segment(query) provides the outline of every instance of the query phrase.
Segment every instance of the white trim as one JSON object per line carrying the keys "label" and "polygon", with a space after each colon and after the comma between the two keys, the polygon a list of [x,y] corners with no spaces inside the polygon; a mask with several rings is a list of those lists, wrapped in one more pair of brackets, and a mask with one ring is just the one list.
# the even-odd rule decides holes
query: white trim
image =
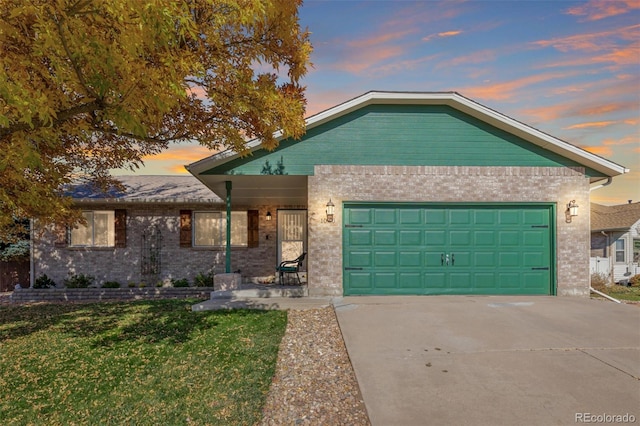
{"label": "white trim", "polygon": [[[360,96],[309,117],[305,121],[308,130],[369,105],[378,104],[386,104],[447,105],[524,139],[543,148],[556,153],[600,172],[607,176],[613,176],[628,173],[629,169],[605,159],[502,114],[461,95],[456,92],[390,92],[370,91]],[[197,177],[201,173],[239,157],[239,154],[231,150],[226,150],[185,166],[188,171]],[[246,147],[252,152],[261,148],[261,140],[253,139],[246,142]],[[280,141],[283,137],[282,131],[274,132],[274,137]]]}

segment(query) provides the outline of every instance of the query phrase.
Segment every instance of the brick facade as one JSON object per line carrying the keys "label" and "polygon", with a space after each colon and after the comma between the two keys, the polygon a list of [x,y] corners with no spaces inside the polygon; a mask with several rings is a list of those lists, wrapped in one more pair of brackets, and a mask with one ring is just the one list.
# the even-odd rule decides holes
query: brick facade
{"label": "brick facade", "polygon": [[[308,179],[308,197],[309,219],[308,242],[309,248],[308,275],[310,295],[342,295],[342,203],[349,201],[420,202],[544,202],[557,204],[556,231],[555,235],[557,295],[589,296],[589,181],[582,168],[542,167],[481,167],[459,166],[315,166],[315,174]],[[574,199],[580,207],[579,215],[568,223],[565,216],[566,204]],[[335,221],[328,224],[325,219],[325,205],[330,198],[336,204]]]}
{"label": "brick facade", "polygon": [[[225,248],[206,248],[180,247],[180,210],[225,210],[223,205],[145,203],[141,204],[105,203],[107,204],[92,204],[83,208],[90,210],[126,209],[126,248],[90,248],[60,247],[54,244],[56,238],[52,229],[48,229],[42,232],[36,228],[34,234],[34,256],[35,278],[45,274],[59,285],[71,274],[87,274],[95,277],[97,283],[116,280],[125,285],[130,282],[144,282],[148,285],[156,285],[150,281],[188,278],[192,283],[195,276],[200,273],[206,273],[213,270],[217,273],[225,272]],[[234,210],[243,210],[252,209],[259,210],[259,246],[254,248],[232,247],[232,271],[240,270],[244,280],[248,280],[254,277],[274,276],[277,252],[276,222],[275,217],[277,206],[254,206],[248,207],[234,206]],[[158,276],[141,275],[142,233],[156,225],[162,235],[161,250],[161,270]],[[266,211],[271,211],[275,220],[265,221]]]}

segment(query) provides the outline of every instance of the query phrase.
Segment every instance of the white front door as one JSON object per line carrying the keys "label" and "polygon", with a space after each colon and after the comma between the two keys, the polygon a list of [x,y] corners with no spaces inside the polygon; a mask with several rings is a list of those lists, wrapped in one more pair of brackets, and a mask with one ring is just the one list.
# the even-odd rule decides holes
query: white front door
{"label": "white front door", "polygon": [[[278,246],[278,264],[285,260],[294,260],[307,250],[307,210],[278,210],[277,214]],[[306,260],[300,269],[306,271]]]}

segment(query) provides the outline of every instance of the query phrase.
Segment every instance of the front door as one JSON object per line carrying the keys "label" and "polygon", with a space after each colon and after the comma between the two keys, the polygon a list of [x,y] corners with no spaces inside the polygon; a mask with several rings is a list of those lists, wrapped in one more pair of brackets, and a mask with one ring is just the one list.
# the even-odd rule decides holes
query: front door
{"label": "front door", "polygon": [[[307,250],[307,210],[278,210],[277,215],[278,245],[278,264],[285,260],[294,260]],[[300,269],[306,271],[306,260]]]}

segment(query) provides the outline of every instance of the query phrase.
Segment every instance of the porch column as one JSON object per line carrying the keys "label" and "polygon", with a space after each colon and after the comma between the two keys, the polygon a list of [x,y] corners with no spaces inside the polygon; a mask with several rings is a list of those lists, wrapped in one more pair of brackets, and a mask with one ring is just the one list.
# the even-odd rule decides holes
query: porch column
{"label": "porch column", "polygon": [[226,241],[225,264],[225,273],[231,273],[231,197],[232,181],[225,181],[226,191]]}

